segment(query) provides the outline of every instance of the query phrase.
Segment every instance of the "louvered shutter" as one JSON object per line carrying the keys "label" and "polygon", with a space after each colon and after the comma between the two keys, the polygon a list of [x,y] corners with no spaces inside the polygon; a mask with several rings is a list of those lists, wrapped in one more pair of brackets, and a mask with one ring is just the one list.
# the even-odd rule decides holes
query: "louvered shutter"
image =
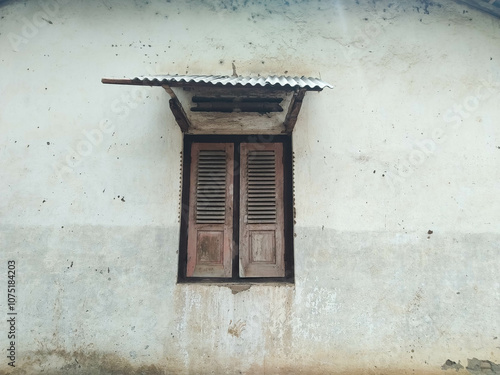
{"label": "louvered shutter", "polygon": [[231,277],[231,261],[233,234],[233,167],[234,145],[229,143],[192,143],[191,150],[190,189],[189,202],[188,246],[187,277]]}
{"label": "louvered shutter", "polygon": [[251,143],[241,143],[241,167],[240,224],[240,277],[284,277],[285,273],[284,260],[284,218],[283,195],[283,145],[279,143],[267,143],[263,144]]}

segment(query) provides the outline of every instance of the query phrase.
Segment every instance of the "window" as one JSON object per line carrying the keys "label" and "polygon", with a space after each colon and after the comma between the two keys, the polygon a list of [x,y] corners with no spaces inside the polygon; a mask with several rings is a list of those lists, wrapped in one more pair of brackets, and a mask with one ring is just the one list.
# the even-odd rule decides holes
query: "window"
{"label": "window", "polygon": [[293,282],[293,206],[291,137],[287,135],[243,136],[196,136],[184,135],[183,188],[179,266],[179,282],[214,281],[228,282],[235,281],[280,281]]}

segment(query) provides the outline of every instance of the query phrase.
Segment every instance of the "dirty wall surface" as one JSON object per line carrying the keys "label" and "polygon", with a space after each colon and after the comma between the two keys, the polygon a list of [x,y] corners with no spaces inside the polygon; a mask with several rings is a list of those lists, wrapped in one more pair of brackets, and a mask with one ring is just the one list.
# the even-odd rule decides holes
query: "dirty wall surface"
{"label": "dirty wall surface", "polygon": [[[39,2],[4,1],[0,5],[0,198],[0,261],[5,288],[0,293],[1,337],[0,374],[379,374],[500,373],[500,301],[499,250],[500,112],[500,20],[451,1],[430,2],[238,1],[93,1],[48,0]],[[275,74],[320,77],[336,89],[307,94],[293,135],[295,210],[295,284],[254,285],[240,292],[218,285],[177,285],[182,134],[168,108],[168,95],[159,88],[101,85],[100,78],[168,73],[232,74],[232,62],[240,75]],[[15,339],[9,339],[8,269],[9,261],[15,261]],[[15,340],[15,362],[6,357]]]}

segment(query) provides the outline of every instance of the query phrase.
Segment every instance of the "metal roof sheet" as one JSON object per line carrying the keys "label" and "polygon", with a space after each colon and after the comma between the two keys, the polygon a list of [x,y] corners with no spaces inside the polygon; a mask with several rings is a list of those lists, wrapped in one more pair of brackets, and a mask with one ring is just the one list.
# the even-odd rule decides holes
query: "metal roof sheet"
{"label": "metal roof sheet", "polygon": [[310,90],[321,90],[325,88],[333,88],[333,86],[317,78],[305,77],[278,76],[274,75],[265,77],[252,77],[232,76],[210,75],[176,75],[137,76],[131,79],[103,79],[103,83],[131,84],[158,85],[168,85],[174,83],[181,85],[184,84],[203,84],[229,86],[240,86],[253,87],[257,86],[266,87],[279,87],[302,88]]}

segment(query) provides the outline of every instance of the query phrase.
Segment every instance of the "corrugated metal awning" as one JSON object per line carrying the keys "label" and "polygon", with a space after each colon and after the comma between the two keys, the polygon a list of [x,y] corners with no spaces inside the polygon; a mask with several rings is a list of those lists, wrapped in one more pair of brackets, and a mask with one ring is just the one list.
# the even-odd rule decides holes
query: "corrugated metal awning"
{"label": "corrugated metal awning", "polygon": [[[333,86],[317,78],[290,76],[281,76],[273,75],[265,77],[253,77],[210,75],[168,75],[141,76],[130,78],[102,78],[102,83],[108,84],[131,85],[161,86],[172,96],[169,102],[170,108],[182,132],[189,132],[192,127],[190,120],[176,94],[172,88],[178,87],[201,88],[223,88],[232,91],[242,91],[242,94],[248,94],[248,91],[252,91],[252,95],[263,98],[262,102],[256,103],[253,99],[250,103],[252,108],[248,112],[266,112],[275,107],[267,105],[270,98],[265,96],[270,88],[282,92],[293,92],[283,124],[283,132],[291,133],[295,125],[306,91],[320,91],[325,88],[333,88]],[[214,103],[209,103],[212,109],[218,108],[212,112],[227,112],[228,102],[219,103],[214,107]],[[241,112],[242,103],[236,100],[232,108],[230,104],[228,108],[237,113]]]}
{"label": "corrugated metal awning", "polygon": [[333,88],[333,86],[317,78],[305,77],[278,76],[274,75],[265,77],[220,76],[220,75],[177,75],[170,75],[140,76],[127,79],[103,78],[101,83],[131,85],[166,86],[178,87],[181,86],[224,86],[247,87],[267,87],[293,89],[295,88],[316,91],[320,91],[326,88]]}

